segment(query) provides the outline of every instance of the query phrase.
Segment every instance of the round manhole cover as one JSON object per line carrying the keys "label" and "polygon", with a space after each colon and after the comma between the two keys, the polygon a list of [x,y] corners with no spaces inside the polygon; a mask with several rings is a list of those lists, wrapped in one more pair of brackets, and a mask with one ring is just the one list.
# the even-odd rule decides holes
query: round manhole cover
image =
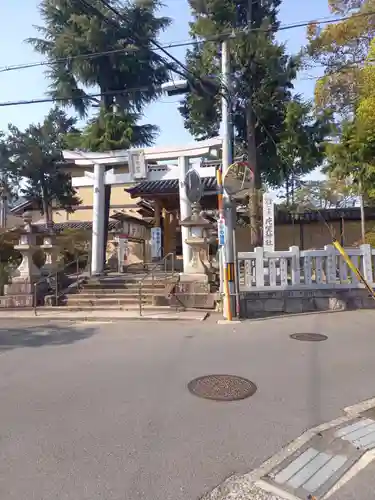
{"label": "round manhole cover", "polygon": [[314,333],[297,333],[290,335],[290,339],[291,338],[295,340],[304,341],[316,342],[328,340],[326,339],[329,338],[325,335]]}
{"label": "round manhole cover", "polygon": [[255,384],[249,380],[238,376],[226,375],[207,375],[195,379],[189,382],[188,387],[189,391],[193,394],[200,397],[212,400],[221,401],[230,401],[241,400],[250,397],[256,392],[257,388]]}

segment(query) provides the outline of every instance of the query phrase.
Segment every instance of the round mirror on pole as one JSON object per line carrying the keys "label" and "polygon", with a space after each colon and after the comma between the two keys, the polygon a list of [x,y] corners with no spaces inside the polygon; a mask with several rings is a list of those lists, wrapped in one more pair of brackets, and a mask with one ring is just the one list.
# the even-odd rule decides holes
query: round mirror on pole
{"label": "round mirror on pole", "polygon": [[186,187],[186,195],[188,199],[192,204],[196,204],[201,200],[203,193],[203,187],[200,175],[195,169],[192,169],[187,172],[184,182]]}
{"label": "round mirror on pole", "polygon": [[223,186],[225,190],[230,196],[237,197],[246,192],[251,188],[253,173],[249,167],[247,162],[242,161],[238,161],[230,165],[223,177]]}

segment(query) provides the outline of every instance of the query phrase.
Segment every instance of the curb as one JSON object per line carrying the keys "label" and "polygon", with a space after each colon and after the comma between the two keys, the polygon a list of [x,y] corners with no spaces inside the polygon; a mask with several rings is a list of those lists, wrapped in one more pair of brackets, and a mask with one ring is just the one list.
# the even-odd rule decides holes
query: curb
{"label": "curb", "polygon": [[207,313],[202,317],[190,317],[167,316],[165,317],[156,315],[150,316],[136,316],[120,317],[96,316],[82,316],[74,318],[70,317],[49,316],[42,315],[42,316],[6,317],[5,318],[0,315],[0,319],[8,321],[26,321],[45,320],[49,321],[54,320],[54,321],[77,322],[85,322],[104,321],[112,323],[119,321],[190,321],[205,321],[209,317],[209,313]]}
{"label": "curb", "polygon": [[[265,461],[257,468],[249,472],[242,475],[235,474],[231,476],[211,491],[202,496],[200,500],[233,500],[246,498],[248,500],[262,498],[261,496],[253,496],[251,491],[252,487],[257,488],[271,494],[273,499],[296,500],[300,499],[280,489],[272,487],[263,481],[263,477],[268,475],[271,471],[303,446],[315,436],[327,430],[350,421],[359,416],[363,412],[375,407],[375,397],[347,407],[342,410],[344,415],[328,422],[321,424],[306,431],[298,437],[287,444],[278,452]],[[323,498],[325,500],[346,483],[371,462],[375,459],[375,450],[373,449],[366,452],[354,466],[343,476],[338,481]],[[244,489],[250,492],[247,496],[242,496],[238,493]]]}

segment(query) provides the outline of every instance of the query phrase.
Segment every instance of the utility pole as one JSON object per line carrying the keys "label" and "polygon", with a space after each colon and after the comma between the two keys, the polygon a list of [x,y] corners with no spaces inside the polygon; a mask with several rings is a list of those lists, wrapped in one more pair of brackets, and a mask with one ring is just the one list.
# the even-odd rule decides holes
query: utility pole
{"label": "utility pole", "polygon": [[0,175],[0,229],[5,229],[7,224],[8,200],[8,195],[6,187],[5,176],[5,175],[3,171]]}
{"label": "utility pole", "polygon": [[[255,246],[259,244],[259,203],[257,189],[257,180],[259,176],[257,165],[256,145],[253,106],[253,83],[250,79],[249,86],[249,97],[247,105],[246,114],[247,140],[248,138],[247,151],[249,166],[253,173],[252,180],[252,185],[250,191],[249,210],[250,214],[251,244]],[[248,0],[248,8],[247,19],[249,32],[249,36],[252,36],[253,5],[255,4],[256,0]]]}
{"label": "utility pole", "polygon": [[[223,194],[223,204],[225,224],[224,259],[224,270],[223,274],[224,278],[224,312],[226,319],[232,320],[235,312],[235,275],[234,264],[235,260],[234,251],[234,231],[235,227],[234,218],[234,212],[231,197],[224,187]],[[233,142],[232,138],[233,134],[231,106],[230,99],[230,61],[228,40],[222,41],[222,81],[223,85],[222,108],[222,126],[223,136],[222,159],[222,176],[224,177],[229,167],[233,161]]]}

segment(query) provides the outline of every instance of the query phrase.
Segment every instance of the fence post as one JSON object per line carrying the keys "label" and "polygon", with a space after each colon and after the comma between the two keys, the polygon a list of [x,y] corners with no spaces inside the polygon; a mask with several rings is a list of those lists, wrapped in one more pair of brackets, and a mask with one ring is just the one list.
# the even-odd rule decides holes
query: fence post
{"label": "fence post", "polygon": [[304,251],[300,253],[303,258],[303,266],[304,272],[303,270],[304,278],[304,285],[311,285],[312,283],[312,258],[308,253],[308,251]]}
{"label": "fence post", "polygon": [[326,261],[326,282],[331,284],[336,283],[336,254],[335,247],[332,245],[326,245],[323,249],[327,252]]}
{"label": "fence post", "polygon": [[256,281],[256,286],[259,287],[264,287],[264,252],[263,247],[257,247],[254,249],[255,255],[255,263],[256,267],[255,271]]}
{"label": "fence post", "polygon": [[291,264],[292,276],[292,285],[300,285],[300,254],[299,247],[297,246],[293,246],[289,249],[292,254]]}
{"label": "fence post", "polygon": [[372,254],[371,245],[367,244],[362,244],[360,247],[362,255],[363,271],[363,273],[365,280],[371,284],[373,283],[372,257]]}

